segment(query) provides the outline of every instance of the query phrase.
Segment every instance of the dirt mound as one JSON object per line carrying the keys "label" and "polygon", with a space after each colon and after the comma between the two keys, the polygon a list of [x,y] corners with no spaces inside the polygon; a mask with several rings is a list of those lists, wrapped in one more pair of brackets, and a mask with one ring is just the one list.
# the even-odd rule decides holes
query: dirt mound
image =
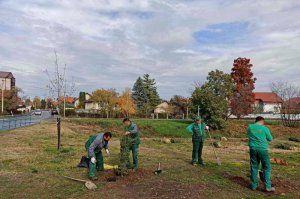
{"label": "dirt mound", "polygon": [[125,177],[117,176],[113,170],[109,170],[104,173],[100,178],[101,179],[104,181],[119,182],[124,184],[125,183],[130,183],[138,181],[143,179],[148,178],[155,175],[154,174],[153,171],[144,169],[138,169],[137,171],[129,170],[129,172],[128,176]]}
{"label": "dirt mound", "polygon": [[120,177],[115,175],[113,171],[107,171],[101,178],[105,181],[115,178],[117,180],[114,182],[110,182],[106,184],[104,191],[104,196],[119,198],[126,196],[126,198],[181,198],[203,198],[200,190],[206,189],[200,185],[187,185],[172,181],[167,181],[158,176],[155,176],[152,170],[139,169],[136,172],[130,171],[129,175],[125,177]]}

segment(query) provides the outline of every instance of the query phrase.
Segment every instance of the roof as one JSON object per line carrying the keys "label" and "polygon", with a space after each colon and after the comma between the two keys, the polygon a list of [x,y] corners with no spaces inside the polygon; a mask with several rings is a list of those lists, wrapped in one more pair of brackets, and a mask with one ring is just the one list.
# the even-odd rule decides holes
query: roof
{"label": "roof", "polygon": [[0,71],[0,78],[14,78],[13,74],[10,72]]}
{"label": "roof", "polygon": [[[74,97],[67,96],[65,97],[66,103],[73,104],[76,98]],[[64,101],[64,97],[62,95],[59,100],[62,102]]]}
{"label": "roof", "polygon": [[275,103],[282,102],[282,100],[276,93],[270,92],[254,92],[255,98],[255,100],[263,100],[261,101],[266,102]]}

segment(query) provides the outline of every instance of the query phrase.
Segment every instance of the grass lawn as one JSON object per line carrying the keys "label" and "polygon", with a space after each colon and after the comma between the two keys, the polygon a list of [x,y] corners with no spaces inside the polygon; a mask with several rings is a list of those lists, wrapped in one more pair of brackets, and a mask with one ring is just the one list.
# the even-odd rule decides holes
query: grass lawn
{"label": "grass lawn", "polygon": [[[249,179],[249,159],[245,128],[248,123],[236,121],[228,124],[224,130],[212,132],[214,138],[218,138],[225,135],[229,140],[222,143],[222,147],[216,150],[222,162],[221,166],[217,166],[208,138],[204,148],[204,158],[208,164],[204,167],[190,165],[191,153],[192,148],[190,135],[185,132],[185,128],[190,122],[186,121],[148,120],[135,120],[141,130],[142,141],[140,147],[140,169],[136,172],[130,172],[129,176],[122,178],[117,178],[117,182],[107,182],[107,178],[114,175],[112,169],[98,174],[99,179],[96,183],[99,189],[92,191],[87,190],[83,184],[65,179],[61,176],[65,175],[83,179],[87,179],[87,173],[86,169],[76,167],[82,155],[85,155],[84,143],[92,133],[110,130],[115,135],[110,143],[111,156],[104,155],[105,162],[114,165],[118,163],[119,143],[119,137],[123,131],[120,120],[83,119],[67,119],[62,122],[62,144],[60,152],[56,150],[57,139],[55,121],[50,121],[40,124],[10,131],[0,131],[0,198],[118,198],[263,198],[267,197],[274,198],[300,198],[300,143],[289,141],[289,137],[300,137],[300,128],[285,128],[276,123],[269,126],[275,139],[270,146],[270,156],[288,161],[288,165],[284,166],[272,163],[272,182],[277,190],[274,194],[268,194],[262,191],[262,182],[258,191],[252,191],[248,189]],[[287,143],[292,146],[292,150],[286,150],[274,148],[280,143]],[[159,161],[161,162],[163,173],[157,176],[153,174]],[[175,143],[166,144],[161,142],[162,137],[174,138]]]}

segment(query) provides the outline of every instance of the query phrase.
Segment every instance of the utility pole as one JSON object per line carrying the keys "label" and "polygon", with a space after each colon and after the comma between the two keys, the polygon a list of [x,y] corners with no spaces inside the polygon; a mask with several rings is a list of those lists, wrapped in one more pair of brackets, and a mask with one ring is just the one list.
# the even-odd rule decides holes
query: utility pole
{"label": "utility pole", "polygon": [[200,116],[200,112],[199,105],[197,106],[198,110],[198,118]]}
{"label": "utility pole", "polygon": [[2,92],[2,104],[1,109],[2,107],[2,114],[4,111],[4,91],[3,87],[4,83],[4,80],[2,80],[2,84],[1,88]]}
{"label": "utility pole", "polygon": [[188,119],[189,113],[188,107],[187,106],[186,115],[186,119]]}

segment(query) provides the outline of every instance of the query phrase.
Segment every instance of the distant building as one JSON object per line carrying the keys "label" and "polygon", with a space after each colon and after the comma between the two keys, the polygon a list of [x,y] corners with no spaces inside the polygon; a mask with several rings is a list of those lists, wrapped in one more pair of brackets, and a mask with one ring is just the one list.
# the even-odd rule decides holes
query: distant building
{"label": "distant building", "polygon": [[[85,93],[85,103],[89,102],[89,101],[91,98],[91,94],[87,93]],[[76,98],[74,102],[74,106],[77,108],[78,108],[80,103],[79,98]]]}
{"label": "distant building", "polygon": [[275,93],[271,92],[254,92],[255,98],[255,107],[261,107],[263,113],[280,113],[280,110],[283,102],[281,98]]}
{"label": "distant building", "polygon": [[168,112],[166,110],[168,109],[169,105],[167,102],[164,102],[162,103],[155,107],[157,108],[154,109],[154,113],[156,114],[165,113]]}
{"label": "distant building", "polygon": [[[67,96],[65,98],[66,103],[69,104],[74,104],[74,103],[76,99],[75,97]],[[64,101],[64,96],[62,96],[59,98],[59,102],[63,103]]]}
{"label": "distant building", "polygon": [[86,102],[85,100],[85,109],[88,110],[99,110],[100,108],[99,103],[97,103],[91,100],[87,100]]}
{"label": "distant building", "polygon": [[10,72],[8,72],[0,71],[0,88],[8,91],[14,89],[15,87],[15,79],[12,73]]}

